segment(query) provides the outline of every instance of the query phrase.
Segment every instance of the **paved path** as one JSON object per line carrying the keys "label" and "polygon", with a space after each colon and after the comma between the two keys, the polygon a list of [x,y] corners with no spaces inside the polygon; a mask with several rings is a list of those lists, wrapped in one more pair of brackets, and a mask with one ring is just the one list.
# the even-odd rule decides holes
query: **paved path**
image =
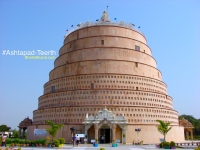
{"label": "paved path", "polygon": [[[92,144],[81,144],[77,147],[78,146],[73,147],[73,146],[69,144],[65,144],[62,148],[53,148],[37,147],[38,148],[34,147],[33,148],[31,147],[22,147],[21,150],[60,150],[58,149],[62,150],[66,149],[67,150],[100,150],[100,148],[105,148],[105,150],[159,150],[159,148],[156,148],[155,145],[140,145],[142,146],[134,145],[127,145],[119,144],[119,146],[117,147],[111,147],[111,144],[99,144],[99,147],[93,147]],[[186,147],[184,147],[188,149],[186,150],[194,150],[195,147],[191,149],[191,146],[189,149]],[[11,149],[9,147],[9,150],[15,150],[13,149],[17,150],[17,148]],[[1,148],[3,149],[1,150],[5,150],[5,147],[0,147]],[[160,150],[162,150],[161,148]]]}

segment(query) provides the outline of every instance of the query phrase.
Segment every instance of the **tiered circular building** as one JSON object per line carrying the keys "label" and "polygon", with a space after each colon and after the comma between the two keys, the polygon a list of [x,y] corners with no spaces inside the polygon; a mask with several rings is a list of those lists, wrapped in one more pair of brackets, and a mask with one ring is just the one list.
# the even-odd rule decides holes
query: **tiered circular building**
{"label": "tiered circular building", "polygon": [[[44,129],[48,126],[45,124],[45,120],[50,120],[56,123],[63,123],[64,127],[59,131],[58,136],[64,138],[68,141],[71,141],[70,127],[76,127],[76,133],[84,133],[89,143],[93,139],[98,139],[104,135],[106,144],[114,139],[120,142],[132,143],[134,141],[142,141],[145,143],[156,143],[163,137],[157,130],[156,125],[158,125],[157,120],[162,120],[166,122],[170,122],[172,126],[172,130],[168,133],[167,138],[172,141],[184,141],[184,128],[179,126],[178,119],[178,112],[173,109],[173,100],[167,93],[167,86],[162,80],[162,73],[156,68],[156,61],[152,56],[152,52],[147,43],[145,36],[140,32],[131,24],[126,24],[122,22],[110,22],[107,12],[105,10],[99,22],[93,23],[88,22],[84,24],[79,24],[77,28],[66,36],[64,40],[64,44],[59,51],[59,56],[55,61],[54,68],[49,75],[49,80],[44,86],[44,94],[39,98],[38,105],[38,109],[33,112],[33,125],[28,127],[28,138],[33,140],[33,129]],[[138,133],[134,130],[139,128],[142,130]]]}

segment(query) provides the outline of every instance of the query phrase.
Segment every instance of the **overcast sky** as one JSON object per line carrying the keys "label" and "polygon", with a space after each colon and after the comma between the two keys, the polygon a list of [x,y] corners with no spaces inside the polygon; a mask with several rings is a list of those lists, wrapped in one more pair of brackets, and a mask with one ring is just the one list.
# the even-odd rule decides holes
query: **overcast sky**
{"label": "overcast sky", "polygon": [[134,23],[136,27],[140,26],[142,31],[146,37],[148,46],[151,48],[153,56],[157,62],[158,69],[162,72],[163,80],[168,85],[168,93],[173,99],[173,108],[178,111],[179,115],[184,114],[191,115],[200,119],[200,111],[199,107],[200,101],[200,0],[136,0],[138,1],[130,0],[101,1],[87,0],[82,1],[70,0],[6,0],[1,0],[0,3],[0,124],[6,124],[13,129],[17,127],[20,122],[27,116],[32,119],[33,115],[33,110],[36,110],[38,106],[38,97],[43,94],[43,85],[49,80],[49,72],[53,69],[54,59],[44,60],[27,60],[22,56],[3,55],[4,50],[12,50],[29,51],[38,50],[47,51],[54,50],[57,58],[60,47],[63,45],[63,37],[66,33],[66,30],[70,30],[80,22],[86,22],[89,20],[93,22],[101,17],[102,12],[108,7],[109,18],[114,21],[114,18],[130,23]]}

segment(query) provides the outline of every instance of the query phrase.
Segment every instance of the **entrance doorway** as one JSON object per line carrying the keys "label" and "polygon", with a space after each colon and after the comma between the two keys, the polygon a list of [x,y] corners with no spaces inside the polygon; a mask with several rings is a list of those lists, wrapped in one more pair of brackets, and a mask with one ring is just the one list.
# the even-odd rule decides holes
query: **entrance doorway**
{"label": "entrance doorway", "polygon": [[110,143],[111,141],[111,130],[108,125],[103,125],[99,130],[99,137],[100,135],[99,139],[100,141],[99,142],[103,144],[104,143]]}

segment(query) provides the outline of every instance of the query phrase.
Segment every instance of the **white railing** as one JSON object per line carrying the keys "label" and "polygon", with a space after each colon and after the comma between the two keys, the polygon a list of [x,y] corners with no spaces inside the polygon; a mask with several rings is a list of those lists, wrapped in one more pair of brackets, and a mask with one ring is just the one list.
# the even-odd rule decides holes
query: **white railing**
{"label": "white railing", "polygon": [[69,30],[65,36],[65,38],[71,33],[76,30],[87,27],[92,26],[107,25],[120,26],[128,28],[136,31],[140,33],[145,37],[144,33],[141,32],[139,28],[135,27],[133,24],[129,23],[125,23],[121,21],[119,22],[101,22],[103,21],[93,22],[88,21],[85,23],[81,23],[75,27]]}

